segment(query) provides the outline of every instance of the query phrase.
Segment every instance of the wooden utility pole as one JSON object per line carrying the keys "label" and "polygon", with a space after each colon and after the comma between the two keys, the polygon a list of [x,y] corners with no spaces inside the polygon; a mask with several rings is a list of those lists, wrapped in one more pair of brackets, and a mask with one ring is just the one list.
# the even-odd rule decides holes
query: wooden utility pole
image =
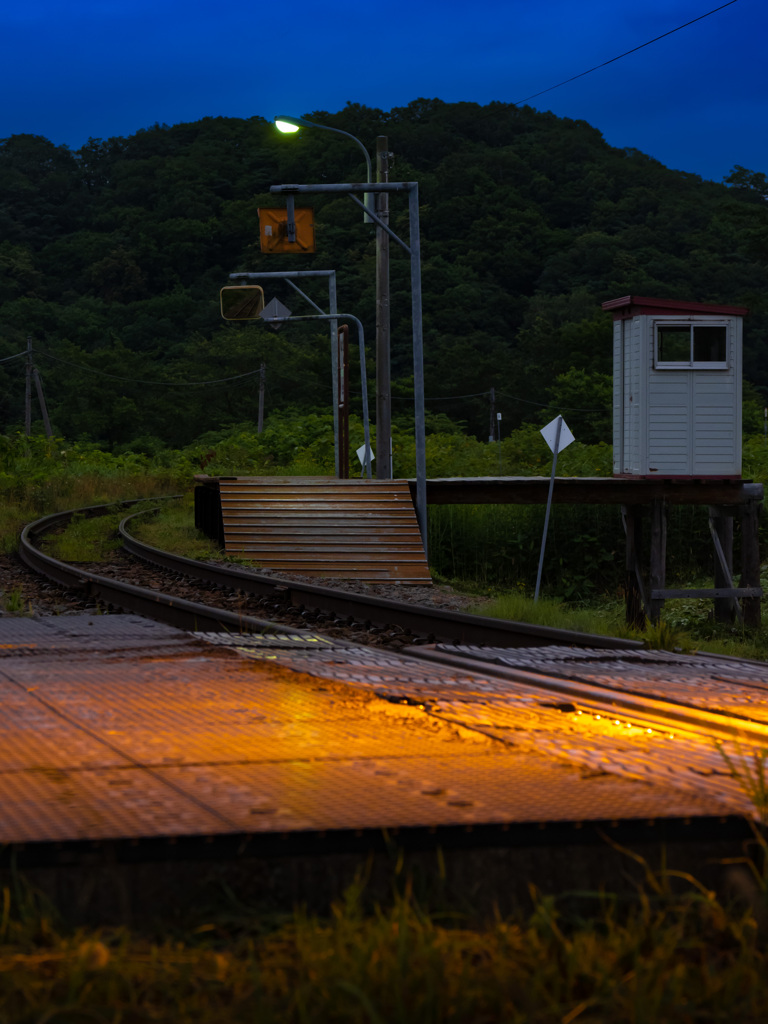
{"label": "wooden utility pole", "polygon": [[[390,295],[389,264],[389,234],[377,224],[376,232],[376,478],[381,479],[392,479],[391,438]],[[389,162],[388,137],[378,136],[376,140],[376,179],[378,183],[386,183],[389,179]],[[389,224],[389,209],[388,192],[376,193],[376,213],[384,223]]]}
{"label": "wooden utility pole", "polygon": [[27,437],[31,436],[32,406],[32,379],[33,375],[32,352],[32,339],[28,335],[27,340],[25,377],[25,434]]}
{"label": "wooden utility pole", "polygon": [[491,386],[490,393],[490,414],[489,437],[489,443],[491,443],[495,440],[496,432],[495,398],[495,388]]}
{"label": "wooden utility pole", "polygon": [[36,367],[33,366],[33,375],[38,398],[46,434],[46,437],[52,438],[52,431],[44,396],[41,377]]}
{"label": "wooden utility pole", "polygon": [[265,394],[265,382],[266,364],[262,362],[260,368],[259,395],[257,434],[261,434],[263,430],[264,404]]}

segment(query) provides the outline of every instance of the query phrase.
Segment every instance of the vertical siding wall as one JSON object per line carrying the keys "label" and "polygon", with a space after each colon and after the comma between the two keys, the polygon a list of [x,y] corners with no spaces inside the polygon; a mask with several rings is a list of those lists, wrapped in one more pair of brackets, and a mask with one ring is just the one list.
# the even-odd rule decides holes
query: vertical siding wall
{"label": "vertical siding wall", "polygon": [[[703,369],[658,370],[654,364],[654,329],[657,316],[641,315],[614,322],[614,374],[613,399],[614,474],[677,476],[697,475],[714,476],[737,476],[741,474],[741,322],[739,318],[730,319],[728,330],[728,365],[726,369]],[[687,317],[680,320],[686,323],[708,317]],[[676,318],[664,317],[666,323]]]}

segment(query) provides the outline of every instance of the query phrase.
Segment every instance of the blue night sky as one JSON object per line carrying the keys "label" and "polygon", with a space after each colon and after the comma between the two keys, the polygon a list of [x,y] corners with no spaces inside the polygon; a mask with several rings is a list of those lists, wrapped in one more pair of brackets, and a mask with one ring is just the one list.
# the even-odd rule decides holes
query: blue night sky
{"label": "blue night sky", "polygon": [[[421,97],[454,101],[516,102],[615,57],[719,6],[724,0],[537,0],[476,0],[468,5],[450,0],[365,4],[348,0],[297,0],[287,5],[217,4],[202,0],[41,0],[5,4],[0,15],[0,78],[4,100],[0,118],[0,139],[16,133],[36,134],[76,148],[92,137],[126,136],[157,122],[171,124],[219,115],[241,117],[340,110],[348,101],[387,110]],[[613,146],[638,148],[669,166],[720,181],[736,163],[758,171],[768,171],[767,92],[765,49],[768,9],[765,0],[738,0],[715,14],[580,79],[529,101],[532,106],[593,124]]]}

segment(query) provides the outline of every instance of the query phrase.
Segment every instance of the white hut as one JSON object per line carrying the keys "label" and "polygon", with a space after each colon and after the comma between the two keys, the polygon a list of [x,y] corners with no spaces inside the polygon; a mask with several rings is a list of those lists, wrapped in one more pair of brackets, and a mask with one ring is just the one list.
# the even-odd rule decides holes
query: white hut
{"label": "white hut", "polygon": [[614,318],[613,422],[613,467],[615,476],[739,478],[741,474],[742,381],[742,318],[748,311],[744,308],[632,296],[625,296],[602,304]]}

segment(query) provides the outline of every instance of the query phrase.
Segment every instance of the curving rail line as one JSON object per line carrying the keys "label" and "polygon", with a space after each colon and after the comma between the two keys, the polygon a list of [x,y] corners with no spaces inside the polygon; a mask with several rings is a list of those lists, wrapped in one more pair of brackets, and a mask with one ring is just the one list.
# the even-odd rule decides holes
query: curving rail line
{"label": "curving rail line", "polygon": [[[718,741],[741,740],[758,749],[768,748],[768,719],[758,712],[758,717],[698,706],[695,698],[666,697],[641,683],[628,689],[603,678],[600,682],[581,680],[576,665],[565,675],[554,675],[543,668],[505,664],[504,650],[491,651],[487,648],[568,647],[587,650],[579,657],[612,658],[640,661],[645,656],[640,642],[474,616],[296,582],[177,556],[142,543],[130,534],[128,526],[134,517],[158,511],[156,507],[127,515],[118,526],[124,548],[133,556],[178,573],[226,588],[262,596],[274,596],[295,606],[380,625],[395,625],[446,643],[413,647],[388,657],[414,657],[465,673],[532,688],[566,703],[546,705],[593,715],[624,716],[642,724]],[[55,514],[25,526],[20,539],[19,555],[30,568],[69,588],[79,589],[100,602],[193,631],[286,634],[286,624],[240,615],[91,573],[45,554],[37,545],[44,535],[63,526],[76,514],[94,516],[114,512],[114,503]],[[760,679],[748,684],[768,695],[768,667],[760,663]],[[719,656],[720,663],[749,668],[752,663]],[[317,636],[315,632],[290,628],[292,636]],[[470,646],[486,647],[473,656]],[[334,640],[334,647],[351,646]]]}
{"label": "curving rail line", "polygon": [[[123,518],[118,529],[124,548],[134,556],[167,569],[229,589],[263,597],[273,595],[291,605],[375,625],[402,627],[417,635],[455,643],[518,647],[561,645],[592,648],[639,649],[644,645],[638,642],[449,611],[282,579],[232,567],[225,567],[178,556],[144,544],[131,535],[127,526],[134,517],[156,511],[150,508]],[[262,619],[234,614],[94,574],[62,562],[40,551],[37,542],[48,532],[62,527],[76,514],[94,516],[114,511],[114,504],[53,514],[26,526],[21,534],[19,555],[30,568],[69,587],[81,590],[106,604],[159,619],[185,629],[285,632],[285,625]]]}

